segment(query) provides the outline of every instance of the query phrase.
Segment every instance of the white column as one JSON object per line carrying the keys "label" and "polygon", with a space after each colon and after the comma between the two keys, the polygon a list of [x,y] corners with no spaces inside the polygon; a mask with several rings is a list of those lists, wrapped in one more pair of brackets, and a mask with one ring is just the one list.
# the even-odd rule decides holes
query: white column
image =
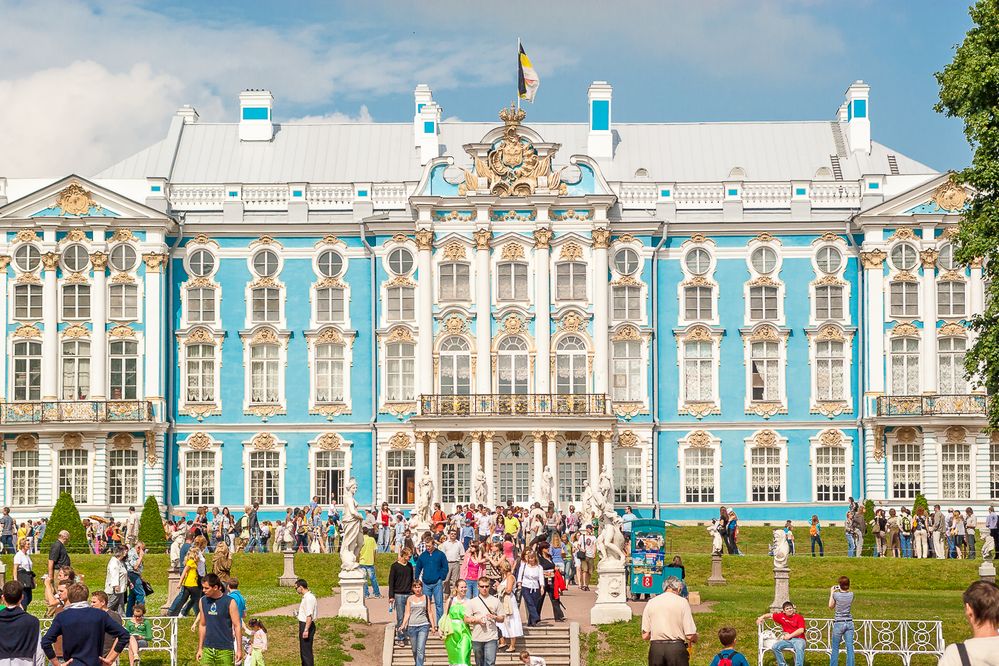
{"label": "white column", "polygon": [[473,503],[476,502],[475,490],[477,473],[482,468],[481,451],[481,431],[472,431],[470,435],[471,454],[470,459],[470,499]]}
{"label": "white column", "polygon": [[93,270],[93,281],[91,291],[91,309],[93,328],[91,342],[91,361],[90,398],[96,400],[106,400],[106,363],[108,351],[106,339],[107,323],[107,296],[106,269],[108,258],[107,254],[103,252],[96,252],[91,255],[91,262]]}
{"label": "white column", "polygon": [[980,314],[984,311],[985,301],[982,262],[981,260],[973,260],[970,266],[970,274],[969,285],[970,289],[968,305],[968,315]]}
{"label": "white column", "polygon": [[535,501],[537,501],[541,494],[540,490],[542,482],[543,462],[543,453],[542,449],[544,431],[533,431],[533,475],[532,494]]}
{"label": "white column", "polygon": [[43,320],[44,326],[42,344],[42,400],[56,400],[58,393],[58,302],[57,269],[59,261],[59,254],[51,252],[43,255],[44,272],[43,295]]}
{"label": "white column", "polygon": [[597,492],[600,471],[599,466],[599,459],[600,437],[601,433],[597,431],[590,431],[589,436],[590,440],[589,445],[589,479],[592,492]]}
{"label": "white column", "polygon": [[920,351],[922,376],[922,388],[924,393],[935,394],[939,392],[938,381],[937,329],[936,325],[937,315],[935,264],[938,253],[936,250],[924,250],[921,254],[923,270],[920,280],[920,296],[923,325],[921,333],[921,347]]}
{"label": "white column", "polygon": [[416,467],[415,474],[415,483],[417,490],[422,480],[425,464],[425,452],[426,450],[424,438],[427,434],[418,430],[415,434]]}
{"label": "white column", "polygon": [[56,478],[54,470],[57,456],[55,452],[56,440],[56,435],[40,435],[37,440],[39,465],[38,488],[38,504],[42,506],[52,506],[59,495],[56,485]]}
{"label": "white column", "polygon": [[[164,502],[164,493],[165,489],[164,480],[165,467],[164,454],[165,450],[164,433],[145,432],[145,447],[140,455],[146,459],[142,462],[143,474],[143,480],[140,498],[152,495],[156,497],[160,502]],[[350,471],[350,447],[346,447],[345,458],[345,469]]]}
{"label": "white column", "polygon": [[[0,255],[0,294],[6,300],[8,293],[8,284],[7,269],[12,257],[8,255]],[[0,386],[6,386],[6,379],[7,375],[6,366],[8,352],[5,344],[5,347],[0,354]],[[8,308],[5,301],[3,305],[0,305],[0,331],[7,332],[7,322]],[[0,398],[6,398],[13,396],[0,391]]]}
{"label": "white column", "polygon": [[493,440],[494,432],[485,430],[482,434],[484,439],[484,469],[488,484],[487,502],[490,507],[495,506],[495,490],[494,467],[494,444]]}
{"label": "white column", "polygon": [[940,462],[936,431],[924,429],[922,433],[923,437],[922,458],[922,494],[930,501],[931,507],[934,500],[940,498]]}
{"label": "white column", "polygon": [[558,471],[556,431],[546,431],[545,434],[547,441],[546,464],[551,470],[554,483],[553,499],[557,508],[559,505],[558,493],[559,485]]}
{"label": "white column", "polygon": [[433,324],[432,295],[433,283],[431,254],[434,232],[428,228],[416,232],[416,238],[418,247],[417,304],[417,390],[418,394],[434,394],[434,383],[432,358],[433,352]]}
{"label": "white column", "polygon": [[605,432],[603,438],[603,456],[602,465],[606,467],[613,482],[613,432]]}
{"label": "white column", "polygon": [[144,341],[146,360],[144,367],[145,399],[159,401],[163,399],[161,387],[161,348],[162,326],[161,318],[162,288],[162,271],[167,255],[158,253],[146,253],[142,257],[146,266],[145,283],[145,313],[144,317],[145,329]]}
{"label": "white column", "polygon": [[440,483],[439,447],[438,434],[435,430],[429,433],[429,461],[428,465],[433,483],[434,493],[434,501],[440,501],[441,494]]}
{"label": "white column", "polygon": [[867,327],[866,339],[869,363],[867,365],[867,390],[874,393],[885,392],[885,375],[886,369],[884,349],[885,332],[884,327],[885,289],[883,267],[885,256],[883,251],[876,249],[871,251],[861,253],[861,260],[865,274],[865,293],[860,296],[866,299],[867,311],[867,320],[861,324]]}
{"label": "white column", "polygon": [[[878,428],[868,427],[865,432],[864,452],[865,458],[865,463],[864,467],[866,478],[861,480],[863,488],[863,493],[858,493],[856,496],[873,499],[886,499],[886,476],[885,471],[886,457],[884,449],[885,445],[883,441],[881,442],[876,441],[877,437],[884,437]],[[879,447],[882,451],[880,460],[874,453]]]}
{"label": "white column", "polygon": [[474,393],[485,394],[492,393],[491,370],[491,314],[490,289],[491,285],[490,270],[490,247],[491,233],[488,229],[480,228],[475,232],[476,250],[476,288],[475,293],[476,315],[476,351],[477,361]]}
{"label": "white column", "polygon": [[605,395],[608,391],[608,379],[609,323],[607,274],[608,276],[608,247],[611,233],[605,228],[597,228],[592,231],[593,245],[593,297],[594,319],[594,393]]}
{"label": "white column", "polygon": [[[108,503],[108,456],[109,444],[106,434],[98,434],[93,441],[93,447],[90,453],[93,463],[92,467],[93,473],[90,479],[90,502],[96,505],[104,505]],[[140,456],[140,465],[142,464]]]}
{"label": "white column", "polygon": [[535,392],[541,394],[551,393],[550,380],[550,243],[552,232],[547,228],[540,228],[534,231],[535,245],[534,259],[535,279],[535,337],[536,351],[535,374]]}
{"label": "white column", "polygon": [[[975,445],[972,449],[973,455],[971,461],[973,473],[972,482],[972,495],[971,499],[986,500],[990,499],[991,481],[990,453],[991,441],[989,435],[982,433],[973,434]],[[983,517],[979,517],[980,522]]]}

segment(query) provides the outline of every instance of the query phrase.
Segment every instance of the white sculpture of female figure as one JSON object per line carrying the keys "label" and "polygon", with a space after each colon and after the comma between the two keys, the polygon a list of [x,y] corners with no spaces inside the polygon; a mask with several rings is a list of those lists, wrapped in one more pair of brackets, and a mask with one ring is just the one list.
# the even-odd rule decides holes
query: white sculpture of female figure
{"label": "white sculpture of female figure", "polygon": [[345,486],[341,517],[341,544],[340,551],[342,571],[352,571],[359,568],[358,560],[363,541],[362,525],[363,519],[354,496],[357,490],[357,480],[351,477]]}
{"label": "white sculpture of female figure", "polygon": [[540,491],[538,500],[544,509],[554,500],[555,479],[550,466],[545,466],[542,474]]}
{"label": "white sculpture of female figure", "polygon": [[430,524],[433,500],[434,487],[429,468],[425,468],[418,488],[415,512],[416,523],[419,528],[429,528]]}
{"label": "white sculpture of female figure", "polygon": [[476,504],[483,505],[487,505],[488,495],[488,482],[485,474],[483,470],[476,471],[474,491]]}
{"label": "white sculpture of female figure", "polygon": [[723,547],[722,528],[718,523],[717,519],[713,519],[711,525],[707,527],[707,531],[712,535],[712,555],[721,555]]}
{"label": "white sculpture of female figure", "polygon": [[613,506],[613,483],[609,472],[606,465],[603,465],[599,476],[598,485],[599,492],[603,500],[603,504],[609,506]]}

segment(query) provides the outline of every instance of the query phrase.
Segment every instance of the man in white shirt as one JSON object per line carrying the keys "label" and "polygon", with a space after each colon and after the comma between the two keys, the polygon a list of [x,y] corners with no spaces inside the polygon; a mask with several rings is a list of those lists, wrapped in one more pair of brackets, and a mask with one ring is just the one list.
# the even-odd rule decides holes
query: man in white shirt
{"label": "man in white shirt", "polygon": [[596,554],[596,539],[593,534],[593,525],[587,525],[584,531],[578,534],[576,544],[576,552],[575,556],[578,562],[579,582],[580,589],[584,591],[589,591],[589,584],[593,569],[593,560]]}
{"label": "man in white shirt", "polygon": [[108,596],[108,609],[120,613],[124,610],[125,597],[128,587],[128,573],[124,563],[129,549],[125,546],[119,546],[114,552],[107,565],[104,591]]}
{"label": "man in white shirt", "polygon": [[[137,538],[138,535],[139,519],[134,506],[130,506],[128,515],[125,520],[126,543],[133,544]],[[115,610],[112,606],[111,610]]]}
{"label": "man in white shirt", "polygon": [[314,666],[313,647],[313,641],[316,630],[317,610],[317,600],[315,596],[309,589],[307,581],[301,578],[296,581],[296,590],[302,597],[297,616],[299,627],[299,636],[300,658],[302,666]]}
{"label": "man in white shirt", "polygon": [[481,511],[476,517],[477,532],[480,540],[486,540],[490,537],[494,521],[494,516],[490,513],[486,507],[482,507]]}
{"label": "man in white shirt", "polygon": [[966,514],[965,522],[966,534],[966,541],[968,549],[968,559],[976,559],[975,554],[976,541],[977,519],[971,507],[966,507]]}
{"label": "man in white shirt", "polygon": [[961,666],[963,662],[960,651],[966,651],[969,663],[973,666],[999,666],[999,587],[994,583],[979,580],[972,583],[963,594],[965,616],[972,630],[973,637],[961,643],[948,645],[937,666]]}
{"label": "man in white shirt", "polygon": [[499,599],[490,595],[491,583],[489,578],[482,576],[478,581],[479,595],[465,603],[466,613],[466,622],[471,626],[472,648],[477,666],[495,666],[498,643],[498,636],[497,623],[505,620]]}
{"label": "man in white shirt", "polygon": [[465,549],[460,541],[457,540],[458,533],[455,528],[449,528],[447,539],[438,547],[446,556],[448,564],[448,570],[444,588],[444,594],[449,597],[453,585],[456,585],[459,579],[461,560],[465,553]]}
{"label": "man in white shirt", "polygon": [[688,666],[689,662],[688,643],[697,643],[697,632],[688,601],[681,596],[682,582],[675,577],[669,577],[667,581],[665,593],[652,598],[647,604],[642,615],[642,639],[650,642],[648,658],[648,666]]}
{"label": "man in white shirt", "polygon": [[632,523],[636,518],[630,505],[625,507],[625,511],[622,517],[622,521],[621,530],[630,546],[630,539],[632,531]]}

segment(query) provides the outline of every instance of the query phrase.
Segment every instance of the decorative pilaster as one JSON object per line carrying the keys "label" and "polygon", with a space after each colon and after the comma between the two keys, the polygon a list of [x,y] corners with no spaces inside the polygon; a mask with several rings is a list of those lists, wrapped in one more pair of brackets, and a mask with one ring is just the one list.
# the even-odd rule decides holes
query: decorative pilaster
{"label": "decorative pilaster", "polygon": [[57,270],[60,256],[52,251],[41,256],[44,269],[43,302],[42,376],[41,396],[43,400],[56,400],[58,391],[58,301]]}
{"label": "decorative pilaster", "polygon": [[603,436],[603,447],[602,465],[606,467],[611,478],[613,480],[614,476],[613,465],[613,432],[606,432]]}
{"label": "decorative pilaster", "polygon": [[428,433],[428,448],[429,460],[428,465],[433,483],[434,493],[434,501],[440,501],[441,492],[440,485],[439,444],[437,431],[432,431]]}
{"label": "decorative pilaster", "polygon": [[92,503],[99,506],[108,504],[108,475],[106,471],[108,467],[108,451],[110,447],[110,443],[105,435],[100,435],[93,442],[92,456],[93,460],[93,469],[102,471],[104,473],[96,473],[91,476],[90,483],[90,499]]}
{"label": "decorative pilaster", "polygon": [[418,432],[414,433],[416,466],[415,475],[415,487],[419,488],[422,481],[423,474],[426,463],[426,440],[427,434],[423,432]]}
{"label": "decorative pilaster", "polygon": [[158,253],[148,253],[141,256],[146,266],[145,283],[145,334],[143,338],[147,362],[144,364],[145,399],[160,400],[164,397],[160,384],[160,368],[162,328],[161,320],[162,286],[162,272],[167,255]]}
{"label": "decorative pilaster", "polygon": [[434,232],[429,229],[422,229],[416,232],[416,240],[418,248],[417,303],[417,394],[429,394],[434,393],[433,358],[433,322],[432,299],[433,281],[431,256],[434,236]]}
{"label": "decorative pilaster", "polygon": [[875,249],[860,253],[861,263],[866,271],[865,276],[866,293],[861,296],[866,299],[868,317],[866,322],[867,330],[866,339],[868,350],[868,358],[872,360],[867,365],[867,386],[869,391],[876,393],[884,392],[885,388],[884,335],[884,282],[883,263],[887,255],[883,250]]}
{"label": "decorative pilaster", "polygon": [[91,360],[90,397],[95,400],[106,400],[106,365],[108,353],[108,347],[106,339],[107,321],[107,296],[106,271],[108,260],[108,255],[102,252],[96,252],[90,255],[93,272],[93,284],[91,292],[91,298],[92,306],[91,311],[93,326],[91,342]]}
{"label": "decorative pilaster", "polygon": [[543,467],[542,451],[544,431],[533,431],[533,476],[532,493],[536,502],[541,496],[542,479]]}
{"label": "decorative pilaster", "polygon": [[[147,431],[144,436],[143,492],[144,496],[152,495],[158,498],[162,497],[165,487],[165,468],[164,464],[165,442],[165,434]],[[349,477],[350,473],[350,452],[348,448],[346,455],[345,467]]]}
{"label": "decorative pilaster", "polygon": [[600,469],[599,457],[600,453],[600,439],[601,433],[597,431],[589,431],[590,444],[589,449],[589,479],[591,488],[595,493],[598,486]]}
{"label": "decorative pilaster", "polygon": [[556,448],[557,446],[556,437],[558,433],[555,431],[546,431],[545,434],[547,442],[546,460],[546,464],[551,470],[554,481],[554,487],[553,500],[558,508],[559,503],[558,492],[559,487],[558,469],[557,452]]}
{"label": "decorative pilaster", "polygon": [[920,279],[920,296],[923,325],[921,333],[920,365],[922,377],[921,385],[924,393],[935,395],[938,391],[938,367],[937,344],[937,301],[935,267],[938,254],[938,250],[928,249],[920,252],[923,269]]}
{"label": "decorative pilaster", "polygon": [[[10,255],[0,255],[0,294],[8,294],[8,283],[7,268],[11,260]],[[8,309],[6,305],[0,308],[0,331],[7,331],[8,319],[7,321]],[[5,348],[4,353],[0,353],[0,378],[7,378],[7,354]],[[6,486],[1,486],[0,491],[4,492],[3,498],[8,496]],[[11,397],[13,395],[6,395],[0,389],[0,398]],[[0,379],[5,386],[7,381]]]}
{"label": "decorative pilaster", "polygon": [[882,427],[866,427],[864,433],[865,472],[866,478],[861,480],[863,492],[856,495],[859,497],[874,499],[886,499],[886,481],[884,432]]}
{"label": "decorative pilaster", "polygon": [[607,228],[597,228],[592,231],[593,251],[593,267],[594,347],[594,392],[598,394],[608,393],[608,373],[609,363],[608,358],[609,344],[608,340],[609,330],[608,287],[607,283],[608,271],[608,248],[611,234]]}
{"label": "decorative pilaster", "polygon": [[[482,431],[472,431],[470,434],[470,446],[471,450],[470,461],[470,499],[474,504],[476,501],[475,493],[476,483],[476,478],[478,471],[482,469],[481,450],[481,445]],[[490,482],[487,477],[488,485],[491,485],[491,481]]]}
{"label": "decorative pilaster", "polygon": [[484,469],[488,484],[488,495],[487,502],[490,507],[495,505],[494,459],[494,444],[493,439],[494,435],[494,431],[482,431],[483,438],[484,456]]}
{"label": "decorative pilaster", "polygon": [[534,231],[535,247],[534,257],[535,261],[535,342],[536,346],[535,379],[536,392],[542,394],[550,393],[550,263],[550,243],[553,233],[547,228],[539,228]]}
{"label": "decorative pilaster", "polygon": [[[474,234],[476,245],[476,291],[475,295],[476,313],[476,362],[475,393],[487,394],[492,392],[490,353],[491,332],[490,273],[490,243],[492,235],[488,229],[480,228]],[[476,470],[473,464],[473,477]]]}
{"label": "decorative pilaster", "polygon": [[938,441],[938,435],[936,431],[924,429],[922,433],[922,493],[926,498],[940,498],[940,461]]}

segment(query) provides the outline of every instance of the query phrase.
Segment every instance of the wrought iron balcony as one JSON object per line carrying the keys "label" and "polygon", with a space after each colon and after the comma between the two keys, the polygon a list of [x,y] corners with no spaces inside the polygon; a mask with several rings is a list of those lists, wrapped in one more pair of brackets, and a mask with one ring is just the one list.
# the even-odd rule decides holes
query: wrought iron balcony
{"label": "wrought iron balcony", "polygon": [[143,400],[120,400],[102,401],[80,400],[78,401],[46,401],[14,402],[0,404],[0,424],[37,423],[72,423],[137,422],[151,421],[153,417],[153,409],[152,402]]}
{"label": "wrought iron balcony", "polygon": [[967,416],[984,415],[986,411],[987,396],[979,394],[964,394],[958,395],[887,396],[877,397],[877,416]]}
{"label": "wrought iron balcony", "polygon": [[420,396],[420,415],[425,416],[603,416],[610,415],[611,402],[606,394],[481,394],[459,395],[426,394]]}

